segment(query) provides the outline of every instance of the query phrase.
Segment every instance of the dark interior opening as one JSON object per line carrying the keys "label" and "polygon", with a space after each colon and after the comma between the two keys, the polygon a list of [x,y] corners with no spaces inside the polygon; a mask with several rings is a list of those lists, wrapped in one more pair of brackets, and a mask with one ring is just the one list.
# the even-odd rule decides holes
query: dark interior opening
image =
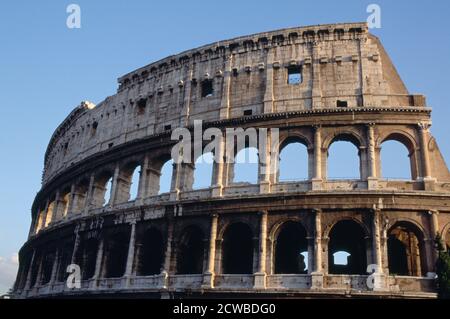
{"label": "dark interior opening", "polygon": [[407,276],[421,276],[423,273],[421,263],[422,265],[421,244],[419,238],[412,228],[405,224],[398,224],[389,232],[388,243],[388,263],[389,273],[392,274]]}
{"label": "dark interior opening", "polygon": [[181,238],[178,249],[177,264],[177,273],[182,274],[201,274],[203,271],[204,247],[203,234],[201,230],[195,227],[193,227],[185,231]]}
{"label": "dark interior opening", "polygon": [[82,278],[84,280],[89,279],[93,277],[95,273],[95,269],[97,256],[98,246],[98,240],[93,238],[85,241],[81,250],[82,257],[81,263],[77,263],[81,266]]}
{"label": "dark interior opening", "polygon": [[280,274],[307,274],[307,261],[302,254],[303,253],[308,251],[308,247],[305,230],[299,223],[293,222],[288,222],[280,227],[282,227],[276,241],[275,256],[275,273]]}
{"label": "dark interior opening", "polygon": [[224,235],[222,250],[223,250],[223,273],[228,274],[253,274],[253,242],[251,229],[245,224],[239,222],[228,227]]}
{"label": "dark interior opening", "polygon": [[[334,274],[357,274],[361,275],[366,274],[367,267],[365,235],[360,225],[353,221],[347,220],[336,223],[331,231],[329,237],[330,238],[328,252],[329,273]],[[341,264],[336,262],[335,253],[344,253],[348,254],[347,261]]]}
{"label": "dark interior opening", "polygon": [[105,278],[119,278],[123,276],[125,272],[126,265],[128,252],[129,240],[129,232],[123,232],[112,235],[109,239],[107,243],[106,264]]}
{"label": "dark interior opening", "polygon": [[338,100],[337,103],[337,107],[348,107],[348,103],[349,102],[345,101]]}
{"label": "dark interior opening", "polygon": [[141,262],[140,269],[138,269],[138,274],[143,276],[154,275],[160,274],[162,266],[164,255],[164,243],[163,238],[159,230],[154,229],[150,229],[145,233],[141,249],[141,254],[140,258]]}
{"label": "dark interior opening", "polygon": [[213,84],[212,80],[208,79],[203,81],[202,80],[201,87],[201,94],[202,98],[205,97],[212,96],[213,92]]}

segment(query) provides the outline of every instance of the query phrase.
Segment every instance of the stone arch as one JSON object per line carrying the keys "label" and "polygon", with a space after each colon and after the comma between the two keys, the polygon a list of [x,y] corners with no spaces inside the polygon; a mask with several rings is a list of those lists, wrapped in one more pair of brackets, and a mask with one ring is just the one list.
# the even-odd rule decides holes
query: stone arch
{"label": "stone arch", "polygon": [[253,256],[254,252],[253,241],[253,233],[251,228],[248,224],[240,222],[236,222],[228,225],[223,233],[222,250],[221,248],[222,258],[222,273],[227,274],[253,274]]}
{"label": "stone arch", "polygon": [[95,176],[92,194],[92,203],[93,207],[97,208],[105,206],[112,203],[110,203],[112,196],[111,197],[112,187],[112,180],[114,175],[112,171],[108,170],[104,170],[99,173]]}
{"label": "stone arch", "polygon": [[[357,222],[353,219],[345,218],[338,221],[329,229],[328,238],[328,272],[331,274],[355,274],[362,275],[366,273],[367,265],[367,232],[365,228],[361,227],[361,223]],[[346,260],[342,260],[338,261],[337,254],[344,253],[346,254]]]}
{"label": "stone arch", "polygon": [[172,188],[173,175],[175,172],[174,167],[174,163],[171,157],[171,153],[166,153],[154,158],[150,159],[150,168],[147,175],[149,180],[148,191],[148,195],[157,195],[161,193],[171,192],[170,191]]}
{"label": "stone arch", "polygon": [[194,165],[193,179],[192,188],[195,189],[207,188],[211,186],[213,179],[214,160],[214,156],[213,152],[209,152],[205,153],[203,152],[193,161]]}
{"label": "stone arch", "polygon": [[[276,181],[284,180],[288,180],[285,176],[288,174],[283,174],[283,169],[288,172],[288,167],[283,167],[283,155],[284,151],[289,151],[287,148],[297,144],[304,146],[306,149],[306,159],[294,158],[288,158],[287,161],[300,160],[306,162],[306,168],[305,172],[298,177],[293,179],[311,179],[312,177],[313,165],[312,148],[310,143],[308,139],[302,135],[297,134],[293,134],[286,137],[280,142],[279,147],[278,153],[277,172]],[[299,153],[300,149],[295,149],[296,153]],[[293,148],[289,150],[294,152]],[[303,148],[301,151],[303,152]]]}
{"label": "stone arch", "polygon": [[126,268],[129,245],[130,233],[130,229],[123,229],[113,233],[106,236],[105,246],[105,250],[104,275],[105,278],[118,278],[122,277],[125,273]]}
{"label": "stone arch", "polygon": [[394,130],[396,131],[391,131],[384,135],[380,136],[376,144],[378,176],[382,178],[382,165],[381,156],[382,144],[389,141],[395,141],[403,145],[407,149],[410,165],[410,171],[411,179],[417,179],[419,174],[418,159],[416,152],[418,148],[415,138],[405,131],[399,130]]}
{"label": "stone arch", "polygon": [[303,254],[308,252],[308,244],[306,228],[299,222],[295,222],[291,220],[281,224],[275,232],[276,236],[273,242],[274,249],[273,250],[273,268],[275,273],[280,274],[306,274],[308,270],[308,262]]}
{"label": "stone arch", "polygon": [[397,220],[389,229],[387,233],[388,241],[387,240],[388,264],[389,273],[392,274],[407,276],[423,276],[426,272],[426,255],[423,229],[416,223],[409,220]]}
{"label": "stone arch", "polygon": [[162,232],[158,228],[154,227],[151,227],[143,233],[141,240],[141,247],[139,251],[137,273],[140,276],[144,276],[155,275],[160,274],[163,265],[165,250],[165,243]]}
{"label": "stone arch", "polygon": [[[135,200],[138,196],[139,189],[139,185],[142,174],[142,161],[138,161],[134,160],[127,163],[123,165],[120,169],[119,177],[117,181],[116,198],[116,202],[121,203],[127,202],[131,200]],[[137,189],[132,190],[132,186],[134,189],[137,185]]]}
{"label": "stone arch", "polygon": [[[324,177],[328,177],[332,174],[329,174],[329,170],[330,162],[329,160],[330,150],[333,144],[340,142],[348,142],[352,144],[356,147],[358,159],[358,163],[359,179],[363,179],[367,177],[367,171],[364,165],[367,156],[366,152],[362,151],[365,147],[365,142],[361,135],[355,130],[340,130],[332,134],[326,135],[322,144],[323,146],[323,150],[326,150],[324,156],[322,156],[323,160],[322,169],[323,169]],[[343,176],[339,176],[339,178],[346,178]],[[347,163],[347,161],[344,162]]]}
{"label": "stone arch", "polygon": [[177,244],[177,274],[200,274],[203,272],[205,243],[204,245],[204,234],[203,230],[199,226],[191,225],[184,228],[180,233],[180,238]]}
{"label": "stone arch", "polygon": [[[259,159],[260,155],[258,149],[254,147],[244,147],[235,153],[233,164],[233,169],[229,172],[232,172],[231,181],[234,183],[240,183],[242,182],[255,184],[259,182]],[[251,176],[254,174],[256,176]]]}

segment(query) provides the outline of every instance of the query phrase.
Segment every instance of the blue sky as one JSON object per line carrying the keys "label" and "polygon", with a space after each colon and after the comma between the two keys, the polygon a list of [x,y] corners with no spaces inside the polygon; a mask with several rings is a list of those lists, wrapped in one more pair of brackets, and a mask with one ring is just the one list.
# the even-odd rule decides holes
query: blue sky
{"label": "blue sky", "polygon": [[[450,64],[450,49],[448,20],[450,5],[449,1],[375,1],[321,1],[282,1],[90,1],[84,0],[62,1],[3,1],[0,5],[0,142],[1,157],[0,212],[0,293],[8,288],[16,266],[14,255],[26,239],[30,221],[30,209],[34,196],[39,189],[44,155],[49,139],[54,130],[70,111],[84,99],[97,103],[116,92],[118,76],[169,55],[201,45],[237,36],[293,26],[329,23],[367,21],[366,6],[374,2],[382,7],[382,28],[371,31],[379,36],[411,93],[422,93],[428,96],[428,104],[434,108],[432,131],[446,160],[450,160],[449,118],[450,109],[446,103],[448,99]],[[67,29],[66,24],[66,8],[71,2],[81,6],[82,29]],[[404,167],[393,152],[391,170],[398,175]],[[337,161],[343,176],[350,174],[343,165],[348,163]]]}

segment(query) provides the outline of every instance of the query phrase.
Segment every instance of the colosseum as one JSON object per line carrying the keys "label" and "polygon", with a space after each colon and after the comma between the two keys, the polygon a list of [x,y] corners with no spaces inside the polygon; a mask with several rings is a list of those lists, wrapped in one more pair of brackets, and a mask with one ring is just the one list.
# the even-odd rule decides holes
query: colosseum
{"label": "colosseum", "polygon": [[[435,140],[430,133],[431,111],[423,95],[409,93],[378,38],[369,33],[367,23],[345,23],[292,28],[256,34],[218,42],[171,56],[121,76],[117,92],[98,104],[83,102],[73,110],[54,132],[47,149],[41,187],[31,208],[32,221],[28,239],[19,252],[20,266],[13,290],[15,298],[110,297],[179,298],[276,297],[436,298],[435,275],[435,235],[442,234],[442,242],[450,247],[450,174]],[[195,120],[203,120],[203,128],[266,128],[278,128],[278,144],[259,151],[259,162],[256,183],[236,182],[234,161],[219,161],[211,164],[211,184],[207,187],[195,188],[195,158],[189,163],[172,161],[171,151],[176,142],[171,137],[174,130],[181,127],[193,130]],[[337,141],[351,142],[358,150],[357,179],[327,179],[329,147]],[[410,180],[397,180],[382,178],[381,149],[385,141],[395,141],[404,145],[410,164]],[[284,148],[297,142],[305,149],[308,177],[304,180],[284,181],[268,167],[277,165]],[[68,285],[68,265],[78,265],[81,272],[78,286]],[[169,167],[170,188],[162,189],[163,167]],[[347,264],[337,264],[333,255],[343,251],[348,254]],[[223,159],[226,140],[222,138],[214,155]],[[245,144],[235,150],[235,154],[249,147]]]}

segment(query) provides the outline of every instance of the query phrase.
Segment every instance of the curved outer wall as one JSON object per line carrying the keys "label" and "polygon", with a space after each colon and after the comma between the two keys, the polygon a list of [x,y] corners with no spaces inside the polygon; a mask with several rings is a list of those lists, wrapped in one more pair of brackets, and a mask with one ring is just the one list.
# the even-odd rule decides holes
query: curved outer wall
{"label": "curved outer wall", "polygon": [[[368,33],[366,23],[354,23],[295,28],[257,34],[219,42],[172,56],[120,77],[118,92],[97,105],[85,101],[73,111],[56,130],[46,152],[42,187],[33,204],[29,238],[20,252],[20,267],[14,290],[17,298],[115,293],[121,296],[164,297],[190,293],[224,297],[229,294],[258,295],[340,296],[435,297],[434,281],[426,276],[434,271],[433,238],[437,232],[449,237],[450,174],[437,145],[429,130],[431,109],[427,107],[424,96],[409,94],[378,38]],[[299,141],[308,148],[308,181],[282,182],[263,165],[259,168],[258,184],[233,183],[233,164],[214,163],[210,188],[193,190],[194,165],[174,164],[170,193],[158,194],[161,167],[169,159],[172,146],[171,133],[177,127],[192,127],[195,120],[204,120],[203,127],[279,128],[280,144],[270,153],[259,153],[272,165],[277,165],[278,152],[291,140]],[[332,237],[342,220],[360,226],[362,265],[376,264],[380,266],[379,287],[367,288],[365,272],[341,273],[330,265],[332,248],[342,243]],[[296,274],[278,272],[277,250],[282,250],[280,235],[289,222],[305,232],[305,249],[308,253],[307,270]],[[326,177],[328,148],[336,140],[351,141],[359,150],[359,180],[330,180]],[[394,139],[407,147],[411,163],[411,181],[395,181],[382,178],[380,154],[381,144]],[[226,252],[235,225],[245,226],[250,234],[251,270],[246,274],[227,274]],[[395,238],[403,243],[408,235],[407,273],[393,274],[393,262],[389,246]],[[80,264],[84,276],[79,290],[65,287],[65,267],[71,263]],[[131,174],[136,167],[141,167],[137,199],[130,200]],[[197,266],[184,263],[184,251],[197,252]],[[110,177],[113,181],[109,203],[103,203],[106,182]],[[292,70],[301,74],[301,83],[292,86],[287,79]],[[113,259],[123,260],[121,268],[117,270],[110,264]],[[193,249],[196,238],[201,238],[202,249]],[[211,94],[204,96],[204,82],[210,85]],[[153,258],[160,260],[159,265],[147,261]]]}

